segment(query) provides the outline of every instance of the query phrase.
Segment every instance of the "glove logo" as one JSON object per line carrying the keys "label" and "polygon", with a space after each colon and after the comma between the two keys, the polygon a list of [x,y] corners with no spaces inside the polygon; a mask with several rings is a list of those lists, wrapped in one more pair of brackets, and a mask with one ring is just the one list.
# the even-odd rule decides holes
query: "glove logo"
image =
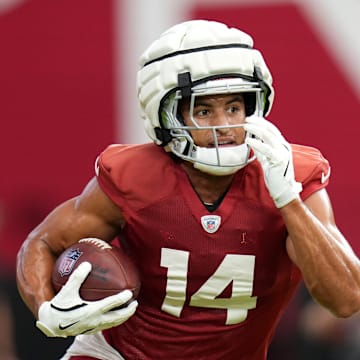
{"label": "glove logo", "polygon": [[78,323],[80,321],[76,321],[67,325],[63,326],[60,324],[59,323],[59,328],[60,330],[64,330]]}
{"label": "glove logo", "polygon": [[78,249],[72,249],[66,255],[60,265],[58,270],[61,276],[65,276],[71,273],[72,270],[76,263],[83,253]]}
{"label": "glove logo", "polygon": [[209,233],[214,233],[219,229],[221,222],[221,217],[217,215],[206,215],[201,217],[201,223],[205,231]]}

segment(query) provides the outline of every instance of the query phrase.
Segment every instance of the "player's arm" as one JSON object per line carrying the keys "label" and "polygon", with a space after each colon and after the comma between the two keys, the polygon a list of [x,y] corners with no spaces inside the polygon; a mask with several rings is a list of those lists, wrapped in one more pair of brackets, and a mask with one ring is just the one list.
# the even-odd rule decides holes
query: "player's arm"
{"label": "player's arm", "polygon": [[306,285],[314,299],[338,316],[346,317],[360,310],[360,263],[350,246],[336,226],[330,201],[325,190],[320,190],[310,196],[305,203],[301,201],[299,194],[302,188],[301,184],[296,181],[294,175],[292,148],[276,127],[265,119],[256,117],[248,117],[245,129],[256,137],[247,137],[246,141],[253,150],[263,169],[264,180],[270,195],[282,215],[289,234],[287,245],[289,255],[302,271]]}
{"label": "player's arm", "polygon": [[[116,311],[111,312],[107,320],[102,314],[117,304],[120,305],[130,299],[131,295],[125,293],[125,297],[116,295],[108,300],[96,302],[89,304],[78,297],[78,289],[92,267],[80,266],[78,271],[74,271],[68,282],[55,299],[51,281],[51,274],[56,258],[62,251],[82,238],[89,237],[96,237],[110,242],[120,230],[123,223],[123,218],[120,211],[98,186],[97,180],[93,178],[79,196],[69,200],[54,209],[29,235],[23,244],[18,254],[17,263],[17,279],[19,291],[25,302],[37,318],[43,315],[39,325],[46,324],[41,330],[49,336],[68,336],[83,332],[91,333],[93,329],[99,330],[119,324],[124,314],[118,313],[120,318],[116,318]],[[60,332],[55,322],[69,324],[74,321],[74,326]],[[82,310],[77,312],[67,310],[76,307]],[[54,314],[50,312],[57,308],[61,309],[58,313]],[[136,303],[130,311],[129,316],[135,311]],[[41,306],[43,309],[40,315]],[[95,314],[92,319],[91,314]],[[85,320],[89,322],[84,324]]]}
{"label": "player's arm", "polygon": [[51,284],[51,271],[57,256],[68,247],[82,238],[92,236],[108,241],[114,238],[121,226],[122,217],[119,211],[115,206],[99,188],[94,178],[79,196],[65,202],[56,208],[30,233],[19,251],[17,261],[17,278],[19,290],[24,300],[32,311],[36,315],[40,304],[44,301],[52,298],[54,294]]}
{"label": "player's arm", "polygon": [[287,241],[287,248],[289,256],[300,269],[303,275],[304,281],[311,295],[317,302],[326,307],[336,315],[342,317],[347,317],[360,310],[360,262],[350,246],[336,225],[330,201],[325,188],[311,195],[304,203],[296,199],[280,209],[289,233]]}

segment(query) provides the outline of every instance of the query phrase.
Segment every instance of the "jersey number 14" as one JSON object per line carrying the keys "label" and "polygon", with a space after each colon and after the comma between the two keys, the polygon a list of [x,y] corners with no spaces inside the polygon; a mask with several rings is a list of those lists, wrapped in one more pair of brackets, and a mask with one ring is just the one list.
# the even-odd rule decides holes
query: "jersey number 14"
{"label": "jersey number 14", "polygon": [[[239,323],[245,320],[249,309],[254,309],[256,306],[257,297],[252,295],[253,289],[255,260],[255,256],[251,255],[227,254],[213,274],[208,279],[191,297],[189,302],[190,306],[221,309],[227,310],[226,326]],[[161,266],[168,268],[167,275],[166,294],[162,306],[162,310],[176,317],[180,317],[186,299],[187,277],[190,252],[175,249],[163,248],[161,255]],[[230,283],[232,286],[232,290],[231,297],[227,298],[218,297]]]}

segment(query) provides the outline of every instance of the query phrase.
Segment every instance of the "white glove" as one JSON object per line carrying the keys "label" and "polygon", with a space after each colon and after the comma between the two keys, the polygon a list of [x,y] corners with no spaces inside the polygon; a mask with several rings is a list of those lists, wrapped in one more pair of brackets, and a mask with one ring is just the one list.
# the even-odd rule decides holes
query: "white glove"
{"label": "white glove", "polygon": [[83,262],[73,272],[66,283],[52,300],[42,303],[39,309],[36,325],[39,329],[49,337],[61,337],[74,336],[80,334],[92,334],[111,327],[117,326],[129,319],[135,312],[138,304],[135,300],[124,306],[133,296],[131,290],[126,290],[116,294],[97,301],[86,301],[80,298],[79,291],[81,285],[91,271],[91,264],[88,262]]}
{"label": "white glove", "polygon": [[293,200],[299,198],[299,194],[302,190],[302,184],[295,181],[294,174],[292,151],[290,144],[284,138],[276,126],[263,118],[254,116],[247,117],[245,127],[246,131],[256,137],[248,136],[245,141],[252,149],[263,169],[265,183],[270,194],[277,208],[281,208]]}

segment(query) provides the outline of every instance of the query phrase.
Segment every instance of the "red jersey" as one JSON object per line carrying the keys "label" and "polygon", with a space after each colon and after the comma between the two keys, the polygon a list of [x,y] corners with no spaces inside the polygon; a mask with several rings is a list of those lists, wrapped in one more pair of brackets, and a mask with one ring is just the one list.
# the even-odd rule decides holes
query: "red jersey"
{"label": "red jersey", "polygon": [[[98,181],[102,189],[120,208],[126,220],[121,236],[122,245],[134,257],[141,275],[142,286],[138,300],[139,306],[134,316],[120,326],[103,332],[107,341],[127,359],[240,360],[264,360],[277,323],[301,279],[300,272],[287,255],[285,243],[288,234],[279,211],[275,206],[265,186],[261,167],[258,161],[254,161],[236,173],[232,184],[218,208],[210,213],[198,197],[180,163],[155,144],[138,145],[112,145],[101,154],[98,160]],[[318,150],[293,144],[293,153],[296,178],[304,186],[301,195],[303,199],[326,185],[329,166]]]}

